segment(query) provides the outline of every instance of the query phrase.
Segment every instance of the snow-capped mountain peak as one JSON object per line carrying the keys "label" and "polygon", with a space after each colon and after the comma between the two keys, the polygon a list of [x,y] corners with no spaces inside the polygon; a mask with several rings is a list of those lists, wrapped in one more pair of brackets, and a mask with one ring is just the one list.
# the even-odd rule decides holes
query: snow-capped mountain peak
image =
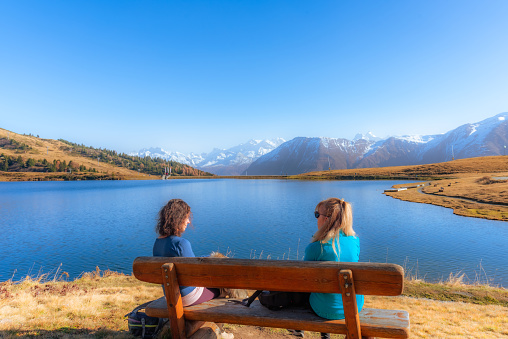
{"label": "snow-capped mountain peak", "polygon": [[221,175],[237,175],[245,172],[250,175],[263,174],[295,174],[319,170],[393,166],[435,163],[463,158],[504,154],[505,150],[504,145],[508,145],[508,112],[478,122],[465,124],[445,133],[432,135],[407,135],[390,137],[383,139],[377,137],[371,132],[364,134],[357,134],[353,140],[341,138],[317,137],[297,137],[286,142],[280,138],[263,140],[253,139],[228,149],[214,149],[210,153],[197,155],[193,153],[187,155],[177,152],[168,152],[160,147],[145,149],[133,155],[159,157],[184,163],[202,170]]}
{"label": "snow-capped mountain peak", "polygon": [[375,137],[371,132],[367,135],[357,134],[353,141],[337,138],[310,138],[301,137],[295,138],[283,144],[270,153],[257,159],[246,171],[251,175],[264,175],[295,174],[332,169],[339,169],[394,166],[436,163],[454,159],[505,154],[504,145],[508,145],[508,113],[503,113],[476,123],[465,124],[446,133],[433,135],[407,135],[391,137],[385,139],[371,140]]}
{"label": "snow-capped mountain peak", "polygon": [[421,144],[426,143],[434,139],[436,137],[432,135],[423,135],[425,136],[419,135],[402,135],[404,136],[399,136],[393,137],[400,140],[402,140],[413,143],[419,143]]}
{"label": "snow-capped mountain peak", "polygon": [[254,161],[258,158],[270,152],[281,144],[286,141],[281,138],[276,138],[272,139],[258,140],[252,139],[239,145],[226,149],[215,148],[209,153],[205,153],[199,154],[191,153],[187,155],[179,152],[168,152],[159,147],[144,149],[136,153],[131,153],[130,155],[157,157],[170,161],[174,161],[189,165],[215,174],[224,175],[237,175],[241,173]]}
{"label": "snow-capped mountain peak", "polygon": [[361,140],[374,141],[378,141],[383,139],[376,136],[371,132],[370,131],[365,134],[359,133],[357,133],[353,139],[353,141]]}

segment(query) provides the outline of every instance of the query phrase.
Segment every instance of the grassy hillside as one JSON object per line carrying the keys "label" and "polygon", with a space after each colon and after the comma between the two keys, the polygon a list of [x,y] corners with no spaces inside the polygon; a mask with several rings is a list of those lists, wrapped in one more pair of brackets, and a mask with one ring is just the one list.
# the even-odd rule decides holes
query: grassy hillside
{"label": "grassy hillside", "polygon": [[416,179],[427,180],[453,178],[465,175],[473,175],[487,173],[508,173],[508,156],[490,156],[488,157],[483,157],[463,159],[440,163],[421,165],[403,166],[372,168],[351,169],[311,172],[294,176],[292,178],[305,179],[325,179],[348,180],[355,179],[359,180],[366,179]]}
{"label": "grassy hillside", "polygon": [[166,167],[172,167],[172,176],[211,176],[211,174],[177,162],[169,162],[159,159],[135,157],[105,149],[89,147],[62,140],[42,139],[36,136],[17,134],[0,128],[0,181],[35,180],[82,180],[105,179],[151,179],[160,178]]}

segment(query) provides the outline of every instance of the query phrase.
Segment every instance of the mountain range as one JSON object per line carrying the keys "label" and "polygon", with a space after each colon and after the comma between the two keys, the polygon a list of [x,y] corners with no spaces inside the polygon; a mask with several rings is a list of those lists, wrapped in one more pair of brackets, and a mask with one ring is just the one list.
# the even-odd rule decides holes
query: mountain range
{"label": "mountain range", "polygon": [[174,161],[189,165],[199,169],[206,169],[205,171],[219,175],[238,175],[245,171],[250,165],[254,161],[260,157],[272,151],[286,141],[281,138],[258,140],[251,140],[247,142],[228,149],[221,149],[215,148],[209,153],[205,153],[199,154],[191,153],[187,155],[179,152],[169,152],[159,147],[153,148],[143,149],[136,153],[132,153],[129,155],[145,157],[146,156],[161,158],[170,161]]}
{"label": "mountain range", "polygon": [[495,116],[473,124],[465,124],[443,134],[430,135],[394,136],[383,139],[376,137],[370,132],[364,135],[358,133],[353,140],[341,138],[313,137],[297,137],[286,142],[280,138],[269,140],[253,140],[226,150],[215,149],[210,153],[197,155],[192,153],[188,155],[176,152],[167,152],[159,148],[145,149],[131,155],[158,157],[183,163],[214,174],[223,175],[273,175],[286,174],[290,175],[332,169],[346,169],[411,165],[435,163],[458,159],[494,155],[505,155],[508,142],[508,113],[501,113]]}

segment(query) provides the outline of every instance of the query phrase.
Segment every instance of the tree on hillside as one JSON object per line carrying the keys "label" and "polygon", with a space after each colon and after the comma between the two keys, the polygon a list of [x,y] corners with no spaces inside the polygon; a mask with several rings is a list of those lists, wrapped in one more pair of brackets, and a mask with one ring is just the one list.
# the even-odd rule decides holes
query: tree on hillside
{"label": "tree on hillside", "polygon": [[35,166],[35,160],[33,158],[29,158],[26,162],[26,167],[29,168]]}
{"label": "tree on hillside", "polygon": [[67,165],[65,160],[62,162],[60,162],[58,169],[59,172],[65,172],[67,168]]}

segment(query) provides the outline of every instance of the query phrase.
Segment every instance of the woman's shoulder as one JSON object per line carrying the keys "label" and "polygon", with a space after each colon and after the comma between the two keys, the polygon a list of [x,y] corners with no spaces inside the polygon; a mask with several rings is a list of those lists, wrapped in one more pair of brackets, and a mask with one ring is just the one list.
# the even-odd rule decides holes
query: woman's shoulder
{"label": "woman's shoulder", "polygon": [[310,250],[319,249],[321,248],[321,243],[318,241],[314,241],[316,242],[312,242],[307,245],[306,250]]}
{"label": "woman's shoulder", "polygon": [[182,237],[176,236],[170,236],[167,238],[170,238],[172,242],[179,243],[188,243],[190,242],[186,239]]}
{"label": "woman's shoulder", "polygon": [[169,242],[175,244],[190,244],[190,243],[187,239],[180,237],[172,235],[173,236],[159,237],[156,240],[156,242]]}
{"label": "woman's shoulder", "polygon": [[339,237],[341,240],[344,239],[348,241],[359,241],[359,239],[358,235],[347,235],[341,230],[339,234]]}

